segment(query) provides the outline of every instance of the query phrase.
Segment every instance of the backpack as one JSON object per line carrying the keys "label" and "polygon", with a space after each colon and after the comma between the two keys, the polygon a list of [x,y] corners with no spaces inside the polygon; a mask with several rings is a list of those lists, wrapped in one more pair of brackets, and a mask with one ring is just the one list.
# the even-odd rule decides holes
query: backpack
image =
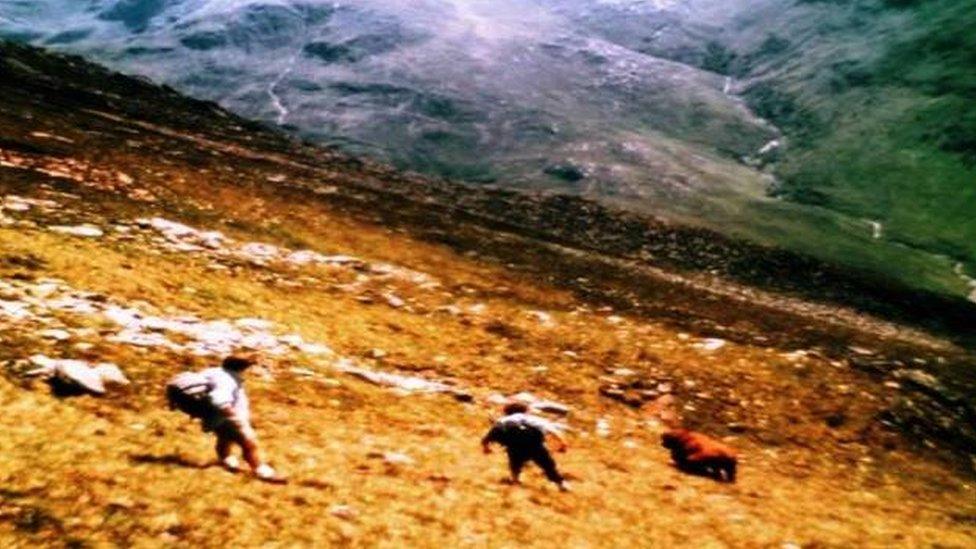
{"label": "backpack", "polygon": [[198,372],[184,372],[173,377],[166,385],[166,395],[170,410],[179,410],[194,418],[203,418],[213,414],[216,410],[210,398],[210,393],[214,387],[213,382],[206,376]]}

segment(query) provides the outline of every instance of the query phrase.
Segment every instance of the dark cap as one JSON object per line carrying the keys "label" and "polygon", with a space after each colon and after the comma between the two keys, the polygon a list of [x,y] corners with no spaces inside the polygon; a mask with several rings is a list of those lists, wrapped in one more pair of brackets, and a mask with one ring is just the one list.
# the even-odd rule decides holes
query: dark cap
{"label": "dark cap", "polygon": [[225,369],[233,371],[242,371],[254,365],[256,361],[253,357],[241,355],[231,355],[223,359],[222,366]]}
{"label": "dark cap", "polygon": [[503,409],[504,415],[509,415],[523,413],[528,413],[529,407],[524,402],[510,402],[504,405]]}

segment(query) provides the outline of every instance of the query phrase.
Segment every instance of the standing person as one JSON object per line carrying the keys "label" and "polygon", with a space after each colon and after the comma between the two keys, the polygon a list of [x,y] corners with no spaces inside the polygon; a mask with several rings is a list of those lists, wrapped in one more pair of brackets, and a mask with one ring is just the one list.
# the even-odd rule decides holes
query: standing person
{"label": "standing person", "polygon": [[171,408],[177,408],[201,420],[204,432],[213,432],[217,438],[215,447],[218,460],[228,470],[236,472],[240,469],[240,460],[231,453],[235,444],[241,448],[245,460],[259,479],[271,482],[284,482],[283,478],[278,476],[273,468],[262,460],[257,435],[251,424],[248,398],[243,386],[242,374],[256,362],[251,357],[229,356],[222,361],[222,366],[207,369],[200,372],[189,372],[177,375],[167,386],[167,395]]}
{"label": "standing person", "polygon": [[528,413],[528,406],[519,402],[506,404],[503,410],[505,416],[497,421],[481,441],[482,447],[485,454],[491,453],[490,444],[497,443],[504,446],[507,452],[512,482],[520,485],[519,476],[525,464],[531,461],[541,468],[548,480],[556,484],[561,491],[569,491],[568,486],[564,478],[558,471],[554,460],[545,444],[546,434],[557,440],[559,452],[566,452],[567,445],[557,426],[542,418]]}

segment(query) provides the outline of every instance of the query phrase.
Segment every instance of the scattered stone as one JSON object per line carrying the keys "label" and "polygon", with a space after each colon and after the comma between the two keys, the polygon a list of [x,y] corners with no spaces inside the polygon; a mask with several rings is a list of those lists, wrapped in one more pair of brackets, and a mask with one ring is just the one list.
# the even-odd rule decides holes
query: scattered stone
{"label": "scattered stone", "polygon": [[532,408],[539,411],[549,413],[556,415],[565,416],[570,413],[570,408],[567,406],[553,401],[545,400],[541,400],[532,404]]}
{"label": "scattered stone", "polygon": [[641,375],[636,371],[624,368],[610,369],[610,376],[600,377],[602,383],[598,392],[603,396],[622,403],[633,408],[640,408],[645,404],[658,398],[662,394],[669,393],[673,390],[669,382],[651,379]]}
{"label": "scattered stone", "polygon": [[383,295],[385,301],[390,307],[395,308],[401,308],[405,306],[406,302],[402,299],[392,293],[387,293]]}
{"label": "scattered stone", "polygon": [[54,232],[75,236],[91,238],[98,238],[103,236],[104,232],[98,227],[92,225],[84,224],[85,225],[71,226],[50,226],[48,229]]}
{"label": "scattered stone", "polygon": [[510,400],[521,402],[527,405],[533,410],[546,413],[563,416],[568,415],[570,411],[569,407],[563,404],[553,401],[540,398],[528,392],[521,392],[510,397]]}
{"label": "scattered stone", "polygon": [[33,317],[34,316],[29,310],[29,304],[21,301],[14,301],[0,300],[0,315],[6,316],[15,320],[21,320]]}
{"label": "scattered stone", "polygon": [[72,139],[54,134],[38,131],[33,131],[30,135],[37,138],[54,140],[69,144],[73,144],[75,142]]}
{"label": "scattered stone", "polygon": [[435,308],[435,312],[438,312],[448,314],[452,316],[457,316],[462,314],[462,310],[458,307],[454,305],[446,305],[448,306],[443,306]]}
{"label": "scattered stone", "polygon": [[391,387],[409,393],[448,393],[453,392],[453,388],[442,382],[428,380],[423,378],[382,372],[358,367],[347,360],[340,360],[337,366],[340,371],[379,386]]}
{"label": "scattered stone", "polygon": [[359,514],[351,507],[347,505],[334,505],[329,508],[329,514],[343,520],[354,520]]}
{"label": "scattered stone", "polygon": [[952,403],[961,400],[961,396],[956,394],[947,388],[940,380],[930,373],[917,369],[899,369],[892,373],[894,378],[898,380],[918,388],[932,396],[944,401]]}
{"label": "scattered stone", "polygon": [[122,385],[127,385],[130,383],[128,379],[117,365],[108,362],[98,364],[93,368],[101,378],[104,383]]}
{"label": "scattered stone", "polygon": [[93,367],[87,361],[67,359],[53,359],[43,355],[39,354],[30,357],[29,361],[38,367],[25,375],[32,377],[42,376],[51,379],[56,379],[62,383],[73,386],[93,394],[100,395],[106,393],[106,383],[124,385],[130,384],[128,380],[116,365],[109,363],[102,363]]}
{"label": "scattered stone", "polygon": [[555,325],[555,323],[551,315],[551,314],[541,311],[528,311],[527,315],[534,319],[543,326],[547,327],[551,327]]}
{"label": "scattered stone", "polygon": [[278,247],[270,244],[254,242],[250,242],[242,245],[237,249],[238,254],[255,263],[264,264],[280,257],[283,251]]}
{"label": "scattered stone", "polygon": [[725,340],[717,338],[709,338],[701,341],[695,345],[695,347],[704,351],[708,352],[712,352],[722,348],[728,343]]}
{"label": "scattered stone", "polygon": [[414,464],[415,462],[411,457],[403,453],[395,452],[376,452],[368,454],[368,457],[371,457],[381,459],[385,464],[393,466],[409,466]]}
{"label": "scattered stone", "polygon": [[[20,299],[0,299],[0,319],[9,319],[18,322],[50,322],[54,312],[66,312],[88,317],[100,317],[117,326],[117,332],[104,334],[106,341],[145,348],[153,348],[202,356],[219,356],[242,350],[255,350],[271,356],[281,356],[295,351],[310,355],[332,355],[332,350],[323,345],[305,341],[298,334],[278,335],[272,333],[274,324],[266,320],[255,318],[204,320],[190,315],[158,316],[140,308],[116,304],[97,294],[75,291],[60,281],[43,279],[34,283],[20,282],[10,283],[0,280],[0,289],[8,296]],[[73,336],[67,330],[52,328],[35,332],[38,336],[61,341]]]}
{"label": "scattered stone", "polygon": [[850,350],[856,354],[863,356],[873,356],[875,353],[875,351],[861,347],[855,346],[848,346],[849,350]]}
{"label": "scattered stone", "polygon": [[43,330],[37,333],[39,336],[45,339],[51,339],[57,341],[65,341],[70,339],[71,335],[68,331],[61,329],[46,329],[48,330]]}

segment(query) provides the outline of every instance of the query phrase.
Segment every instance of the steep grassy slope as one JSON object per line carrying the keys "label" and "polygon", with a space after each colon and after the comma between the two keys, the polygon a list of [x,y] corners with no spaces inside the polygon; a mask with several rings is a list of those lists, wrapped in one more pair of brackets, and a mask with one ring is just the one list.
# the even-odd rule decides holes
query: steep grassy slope
{"label": "steep grassy slope", "polygon": [[[906,325],[696,274],[689,267],[708,258],[674,252],[668,271],[636,266],[610,253],[627,239],[606,227],[636,227],[589,203],[565,199],[569,207],[592,209],[571,219],[593,225],[554,236],[546,221],[560,218],[544,199],[510,193],[484,193],[440,182],[417,181],[332,152],[289,142],[208,105],[66,58],[4,44],[0,75],[0,329],[0,545],[15,547],[75,545],[347,545],[618,546],[641,540],[664,546],[898,545],[967,547],[976,533],[970,457],[976,438],[953,426],[946,401],[965,412],[973,381],[970,356],[950,342]],[[162,408],[160,386],[170,374],[217,359],[193,352],[214,343],[173,325],[227,331],[252,326],[250,345],[265,348],[266,363],[249,381],[258,427],[274,464],[291,477],[289,486],[269,486],[210,467],[210,441],[183,417]],[[522,489],[502,484],[503,458],[481,456],[476,445],[500,396],[522,391],[567,404],[572,450],[558,458],[574,481],[574,493],[558,494],[531,471]],[[663,420],[676,417],[727,440],[743,451],[741,481],[730,487],[676,473],[657,439]],[[102,397],[56,397],[44,383],[24,377],[30,356],[38,355],[118,363],[133,382]],[[456,395],[392,389],[363,381],[352,366],[444,384]],[[135,334],[116,320],[128,310],[154,320]],[[508,211],[535,211],[505,224],[486,204]],[[658,228],[661,241],[709,235]]]}

